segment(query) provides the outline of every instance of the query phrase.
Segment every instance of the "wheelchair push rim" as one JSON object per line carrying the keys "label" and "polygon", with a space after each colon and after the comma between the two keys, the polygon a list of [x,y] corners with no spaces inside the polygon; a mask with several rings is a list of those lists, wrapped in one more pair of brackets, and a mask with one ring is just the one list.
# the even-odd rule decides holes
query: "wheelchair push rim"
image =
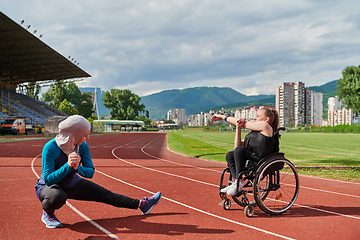
{"label": "wheelchair push rim", "polygon": [[285,159],[275,159],[261,165],[256,174],[253,187],[255,201],[261,210],[269,214],[274,215],[281,214],[287,211],[294,203],[298,195],[299,191],[299,179],[298,174],[293,164],[289,161]]}

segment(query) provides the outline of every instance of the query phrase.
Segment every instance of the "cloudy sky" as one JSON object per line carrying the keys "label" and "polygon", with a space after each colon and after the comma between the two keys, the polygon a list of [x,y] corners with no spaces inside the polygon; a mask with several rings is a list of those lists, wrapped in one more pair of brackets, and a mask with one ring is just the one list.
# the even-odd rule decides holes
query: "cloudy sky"
{"label": "cloudy sky", "polygon": [[318,86],[342,77],[341,71],[347,66],[360,65],[360,0],[349,1],[261,0],[110,0],[32,0],[20,0],[12,1],[0,0],[0,11],[16,22],[25,21],[23,25],[31,25],[30,31],[37,30],[36,36],[43,35],[42,41],[64,56],[70,56],[80,63],[79,67],[93,76],[77,84],[81,87],[100,87],[104,92],[113,88],[128,89],[140,96],[144,96],[164,90],[203,86],[230,87],[245,95],[275,94],[275,88],[283,82],[303,81],[308,86]]}

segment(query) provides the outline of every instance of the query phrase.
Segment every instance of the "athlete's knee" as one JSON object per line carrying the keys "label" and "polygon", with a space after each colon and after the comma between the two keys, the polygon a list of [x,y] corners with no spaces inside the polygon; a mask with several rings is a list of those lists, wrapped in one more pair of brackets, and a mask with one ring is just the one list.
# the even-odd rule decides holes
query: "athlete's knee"
{"label": "athlete's knee", "polygon": [[46,192],[44,192],[44,196],[42,202],[42,206],[44,210],[48,213],[52,213],[55,209],[59,209],[60,208],[65,204],[67,197],[67,196],[64,190],[60,187],[56,185],[53,185],[46,189]]}
{"label": "athlete's knee", "polygon": [[226,161],[229,162],[233,162],[234,160],[234,151],[229,151],[226,155]]}
{"label": "athlete's knee", "polygon": [[245,150],[246,149],[241,146],[239,146],[234,149],[234,154],[238,154],[244,152]]}

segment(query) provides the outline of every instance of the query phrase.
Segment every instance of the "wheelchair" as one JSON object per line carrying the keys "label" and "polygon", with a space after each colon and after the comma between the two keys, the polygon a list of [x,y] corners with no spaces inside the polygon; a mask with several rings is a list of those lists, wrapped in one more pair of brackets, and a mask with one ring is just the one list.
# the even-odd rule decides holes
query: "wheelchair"
{"label": "wheelchair", "polygon": [[[244,180],[244,188],[231,198],[236,202],[236,203],[244,208],[244,212],[247,217],[253,217],[255,210],[255,206],[257,206],[264,212],[271,215],[278,215],[283,213],[290,209],[295,202],[299,192],[299,179],[297,171],[294,165],[289,160],[284,157],[284,153],[277,152],[269,155],[260,160],[258,163],[251,160],[246,161],[245,167],[237,177],[239,183],[240,178]],[[229,168],[225,168],[222,173],[220,181],[219,191],[227,185],[222,184],[228,179],[228,186],[232,183],[232,177]],[[231,206],[231,202],[226,193],[219,192],[220,197],[222,200],[222,206],[225,210],[229,210]],[[279,128],[279,130],[286,130],[283,128]]]}

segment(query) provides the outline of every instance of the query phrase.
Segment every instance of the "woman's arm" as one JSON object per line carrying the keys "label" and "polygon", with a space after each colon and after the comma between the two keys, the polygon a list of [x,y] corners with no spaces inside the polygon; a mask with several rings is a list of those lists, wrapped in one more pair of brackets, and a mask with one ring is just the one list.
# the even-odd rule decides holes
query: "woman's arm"
{"label": "woman's arm", "polygon": [[73,171],[74,171],[68,164],[64,164],[63,166],[56,170],[55,169],[55,161],[59,156],[61,151],[57,146],[54,140],[46,144],[43,149],[42,154],[42,174],[44,181],[46,185],[50,186],[60,181],[68,174]]}
{"label": "woman's arm", "polygon": [[241,130],[243,126],[243,124],[238,121],[237,120],[236,126],[236,130],[234,144],[234,149],[238,147],[238,146],[242,146],[243,148],[244,144],[244,141],[241,140]]}
{"label": "woman's arm", "polygon": [[79,146],[79,152],[81,156],[81,165],[78,165],[77,171],[79,175],[80,175],[87,178],[92,178],[94,174],[95,168],[94,168],[90,152],[90,149],[87,143],[85,142]]}
{"label": "woman's arm", "polygon": [[236,125],[237,120],[238,120],[237,118],[224,115],[218,114],[214,114],[211,118],[211,122],[223,120],[225,120],[226,117],[226,122],[227,122],[233,125]]}
{"label": "woman's arm", "polygon": [[262,132],[261,133],[266,136],[271,137],[273,136],[273,131],[271,127],[267,122],[263,121],[257,121],[253,122],[245,121],[243,125],[243,127],[250,130]]}

